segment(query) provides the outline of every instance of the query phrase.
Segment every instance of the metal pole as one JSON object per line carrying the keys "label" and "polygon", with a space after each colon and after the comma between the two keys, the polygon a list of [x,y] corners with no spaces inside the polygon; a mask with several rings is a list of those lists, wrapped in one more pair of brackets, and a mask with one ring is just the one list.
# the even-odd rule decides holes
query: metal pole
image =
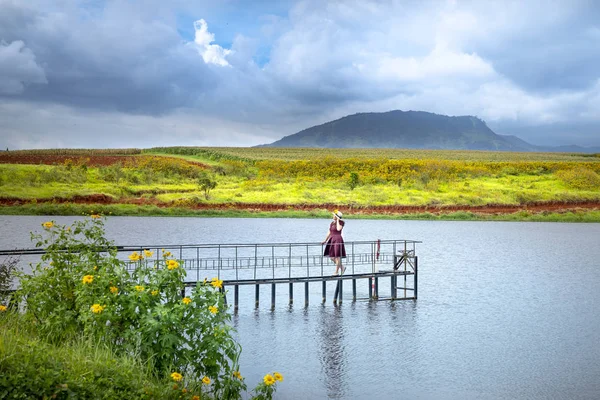
{"label": "metal pole", "polygon": [[221,256],[221,245],[218,245],[218,279],[220,279],[220,273],[222,261]]}
{"label": "metal pole", "polygon": [[238,246],[235,246],[235,266],[236,280],[239,280],[238,273]]}
{"label": "metal pole", "polygon": [[393,275],[390,277],[391,291],[391,298],[394,299],[396,298],[395,291],[395,275]]}
{"label": "metal pole", "polygon": [[224,299],[224,303],[226,307],[228,303],[227,302],[227,298],[225,289],[225,285],[222,285],[221,291],[223,295]]}
{"label": "metal pole", "polygon": [[237,312],[239,304],[239,285],[234,285],[234,312]]}
{"label": "metal pole", "polygon": [[373,290],[372,281],[374,278],[373,279],[372,277],[367,279],[368,285],[368,293],[369,299],[372,299],[373,297]]}
{"label": "metal pole", "polygon": [[289,270],[288,274],[290,279],[291,279],[291,242],[289,245],[288,262],[288,266]]}
{"label": "metal pole", "polygon": [[338,299],[338,295],[340,290],[340,286],[341,280],[342,279],[338,280],[336,284],[336,288],[334,293],[333,300],[334,303],[337,303]]}
{"label": "metal pole", "polygon": [[274,283],[272,283],[271,292],[271,310],[274,310],[275,308],[275,302],[276,284]]}
{"label": "metal pole", "polygon": [[305,307],[308,307],[309,301],[309,283],[307,280],[305,283]]}
{"label": "metal pole", "polygon": [[418,266],[418,258],[419,257],[415,256],[414,275],[414,298],[416,301],[417,297],[417,284],[418,272],[417,274]]}
{"label": "metal pole", "polygon": [[254,279],[256,279],[257,262],[257,246],[255,243],[255,255],[254,272]]}
{"label": "metal pole", "polygon": [[324,279],[322,282],[322,302],[325,303],[326,301],[326,282]]}
{"label": "metal pole", "polygon": [[289,282],[289,304],[292,305],[293,303],[293,283],[291,282]]}
{"label": "metal pole", "polygon": [[374,295],[375,299],[378,299],[378,277],[373,278],[375,279],[375,288]]}
{"label": "metal pole", "polygon": [[354,242],[352,242],[352,274],[355,274],[355,253]]}
{"label": "metal pole", "polygon": [[255,286],[255,307],[258,308],[259,306],[259,302],[260,286],[261,285],[257,284]]}
{"label": "metal pole", "polygon": [[199,256],[199,247],[196,248],[197,252],[197,277],[196,282],[198,282],[200,280],[199,277],[200,261]]}
{"label": "metal pole", "polygon": [[340,278],[339,283],[339,304],[342,304],[343,286],[343,279]]}
{"label": "metal pole", "polygon": [[353,301],[356,301],[356,296],[357,298],[356,291],[356,279],[353,278],[352,281],[352,287],[353,297]]}

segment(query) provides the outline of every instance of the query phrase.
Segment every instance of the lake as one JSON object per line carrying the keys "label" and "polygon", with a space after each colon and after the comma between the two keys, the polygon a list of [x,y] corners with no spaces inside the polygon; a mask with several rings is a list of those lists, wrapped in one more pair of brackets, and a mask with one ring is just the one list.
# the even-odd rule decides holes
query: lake
{"label": "lake", "polygon": [[[424,241],[416,247],[419,258],[419,297],[417,301],[377,302],[344,300],[342,305],[320,302],[320,285],[311,286],[311,304],[305,309],[302,301],[291,307],[287,305],[287,287],[279,285],[276,310],[271,311],[267,296],[257,311],[253,306],[253,293],[240,291],[240,311],[232,318],[242,347],[241,370],[251,388],[267,373],[278,371],[285,376],[275,398],[283,399],[388,399],[409,398],[432,399],[598,399],[600,393],[600,224],[348,220],[344,232],[345,241],[407,239]],[[111,217],[106,222],[107,236],[119,245],[218,243],[319,242],[326,237],[329,221],[312,219],[260,219]],[[41,230],[40,223],[53,218],[59,223],[70,223],[74,217],[32,217],[0,216],[0,248],[33,247],[29,240],[29,231]],[[332,299],[333,283],[327,297]],[[363,296],[367,290],[366,286],[360,289]]]}

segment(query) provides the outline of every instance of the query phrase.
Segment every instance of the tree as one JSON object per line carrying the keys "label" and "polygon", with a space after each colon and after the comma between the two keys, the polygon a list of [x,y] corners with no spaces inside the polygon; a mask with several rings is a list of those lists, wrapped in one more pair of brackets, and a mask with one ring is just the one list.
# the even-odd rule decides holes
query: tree
{"label": "tree", "polygon": [[213,180],[208,176],[201,176],[198,180],[198,185],[199,183],[200,190],[204,192],[205,199],[208,200],[210,191],[216,187],[217,186],[217,182]]}
{"label": "tree", "polygon": [[358,173],[354,172],[351,172],[349,176],[348,183],[349,186],[351,190],[358,186],[359,182],[359,177]]}

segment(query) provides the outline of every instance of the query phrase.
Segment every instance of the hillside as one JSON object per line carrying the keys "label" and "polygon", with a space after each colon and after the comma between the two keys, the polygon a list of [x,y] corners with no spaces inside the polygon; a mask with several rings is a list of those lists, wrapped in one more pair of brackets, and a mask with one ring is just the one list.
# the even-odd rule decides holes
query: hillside
{"label": "hillside", "polygon": [[383,113],[358,113],[303,130],[295,134],[287,136],[264,147],[308,147],[331,148],[397,148],[430,149],[481,150],[504,151],[558,151],[547,147],[543,148],[530,144],[514,136],[497,135],[481,119],[471,116],[458,116],[454,117],[419,111],[404,111],[397,110]]}

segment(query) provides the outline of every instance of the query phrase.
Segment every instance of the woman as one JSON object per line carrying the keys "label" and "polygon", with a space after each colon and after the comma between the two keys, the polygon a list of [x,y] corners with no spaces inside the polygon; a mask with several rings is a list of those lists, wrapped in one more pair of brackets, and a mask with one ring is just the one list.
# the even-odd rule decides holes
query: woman
{"label": "woman", "polygon": [[343,215],[339,210],[334,210],[333,215],[333,222],[331,222],[326,239],[322,243],[322,245],[326,243],[324,251],[324,256],[329,256],[331,260],[335,263],[336,267],[334,275],[342,275],[345,271],[345,267],[342,266],[341,259],[346,257],[344,242],[342,235],[342,230],[345,224],[342,219]]}

